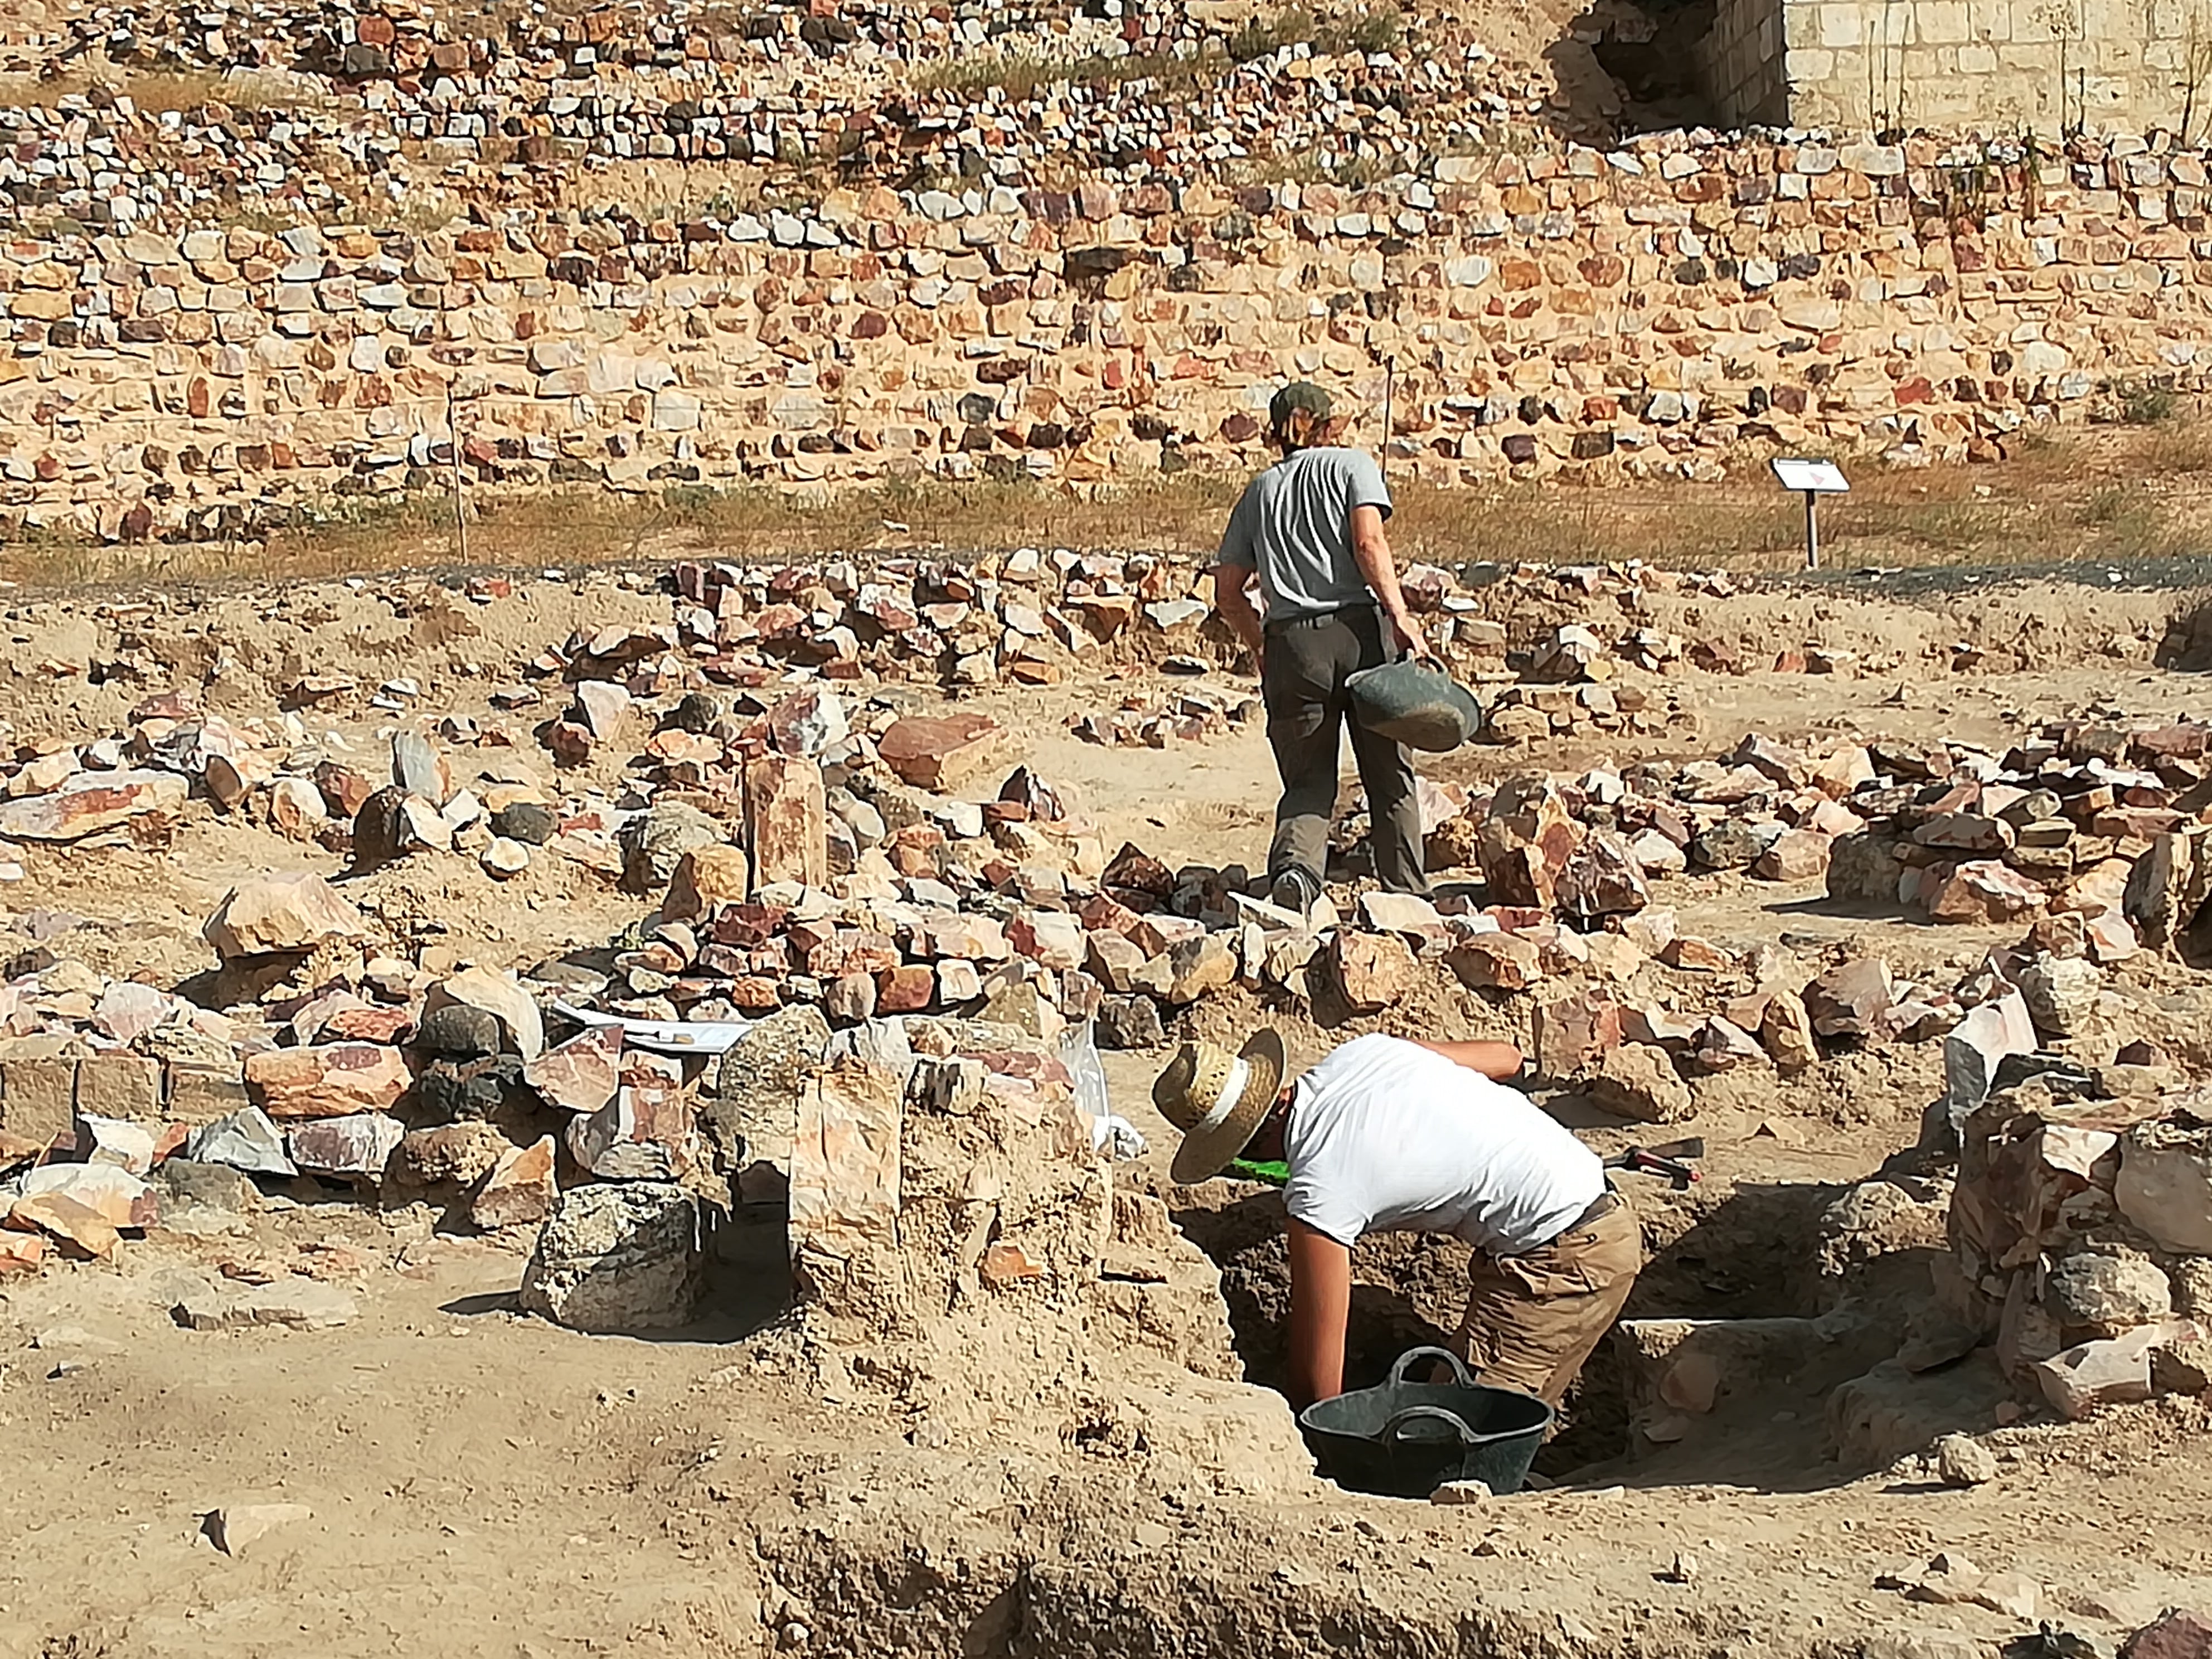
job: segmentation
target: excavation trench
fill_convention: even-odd
[[[1925,1300],[1935,1196],[1886,1188],[1871,1206],[1834,1184],[1712,1182],[1681,1194],[1640,1182],[1630,1190],[1651,1253],[1620,1333],[1600,1347],[1538,1468],[1567,1490],[1523,1496],[1475,1513],[1347,1496],[1323,1484],[1263,1477],[1242,1492],[1164,1449],[1113,1433],[1077,1439],[1026,1476],[988,1440],[823,1474],[798,1516],[757,1523],[757,1550],[768,1589],[823,1650],[1041,1659],[1166,1655],[1308,1659],[1317,1651],[1464,1659],[1686,1659],[1714,1652],[1712,1629],[1692,1602],[1654,1610],[1645,1575],[1605,1609],[1568,1599],[1522,1541],[1575,1521],[1591,1489],[1621,1486],[1661,1516],[1723,1485],[1759,1494],[1815,1493],[1845,1484],[1869,1467],[1870,1441],[1838,1433],[1830,1403],[1895,1349],[1907,1303]],[[1288,1275],[1279,1194],[1200,1189],[1179,1194],[1173,1222],[1216,1266],[1243,1381],[1263,1391],[1282,1384]],[[1403,1235],[1369,1239],[1356,1251],[1348,1382],[1370,1384],[1406,1347],[1443,1339],[1457,1323],[1466,1290],[1466,1249],[1449,1240]],[[1698,1425],[1653,1439],[1654,1381],[1675,1355],[1699,1346],[1718,1358],[1726,1380]],[[1218,1410],[1287,1435],[1289,1416],[1264,1396],[1184,1373],[1147,1407],[1155,1426]],[[1730,1652],[1859,1656],[1859,1637],[1808,1628],[1780,1602],[1759,1616],[1774,1627]],[[1941,1427],[1921,1406],[1876,1401],[1903,1436]],[[1637,1522],[1606,1510],[1656,1549],[1672,1522]],[[1109,1358],[1101,1396],[1129,1386]],[[1854,1203],[1888,1229],[1857,1227]],[[1973,1377],[1942,1399],[1978,1397]],[[1838,1214],[1855,1230],[1838,1243]]]
[[[1843,1189],[1826,1183],[1740,1184],[1678,1195],[1641,1182],[1626,1194],[1644,1228],[1649,1259],[1622,1316],[1627,1320],[1810,1320],[1829,1310],[1837,1288],[1823,1279],[1819,1263],[1820,1219]],[[1355,1282],[1347,1338],[1346,1386],[1366,1388],[1381,1381],[1393,1361],[1411,1346],[1446,1344],[1460,1322],[1467,1292],[1468,1248],[1448,1236],[1371,1235],[1354,1252]],[[1261,1191],[1214,1205],[1194,1193],[1175,1213],[1177,1224],[1217,1265],[1246,1381],[1279,1391],[1287,1381],[1286,1329],[1291,1293],[1280,1195]],[[1592,1465],[1610,1464],[1631,1454],[1632,1384],[1616,1339],[1601,1344],[1563,1409],[1561,1429],[1537,1459],[1537,1473],[1553,1480]],[[1802,1459],[1774,1472],[1778,1481],[1795,1485],[1815,1472],[1827,1458],[1816,1421],[1805,1437]]]

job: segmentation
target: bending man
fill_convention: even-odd
[[[1451,1232],[1473,1246],[1469,1299],[1453,1346],[1491,1384],[1522,1389],[1556,1407],[1623,1306],[1642,1264],[1641,1235],[1632,1214],[1607,1188],[1601,1158],[1522,1094],[1499,1081],[1518,1073],[1522,1057],[1510,1045],[1492,1042],[1424,1042],[1375,1034],[1346,1043],[1287,1087],[1280,1036],[1263,1029],[1237,1055],[1207,1043],[1187,1043],[1155,1082],[1155,1104],[1184,1135],[1170,1171],[1179,1183],[1206,1180],[1240,1156],[1285,1163],[1291,1294],[1290,1395],[1297,1407],[1342,1392],[1353,1243],[1367,1231]]]

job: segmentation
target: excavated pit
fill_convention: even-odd
[[[1844,1188],[1823,1182],[1737,1183],[1679,1194],[1639,1181],[1625,1192],[1644,1231],[1649,1259],[1623,1315],[1628,1320],[1735,1321],[1818,1318],[1835,1292],[1820,1267],[1820,1220]],[[1411,1346],[1446,1343],[1458,1325],[1466,1294],[1468,1247],[1449,1237],[1382,1234],[1363,1240],[1354,1252],[1355,1281],[1347,1337],[1346,1386],[1358,1389],[1380,1382],[1393,1360]],[[1280,1391],[1287,1379],[1286,1328],[1291,1291],[1279,1195],[1257,1192],[1216,1206],[1192,1199],[1175,1212],[1177,1224],[1218,1267],[1237,1354],[1249,1382]],[[1537,1473],[1553,1479],[1631,1454],[1632,1382],[1615,1340],[1601,1344],[1564,1407],[1562,1428],[1537,1459]],[[1809,1434],[1801,1465],[1775,1471],[1778,1479],[1801,1480],[1827,1461],[1818,1431]]]

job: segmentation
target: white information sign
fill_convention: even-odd
[[[1803,459],[1774,459],[1771,463],[1773,471],[1783,486],[1791,490],[1825,493],[1847,493],[1850,486],[1837,465],[1833,461]]]

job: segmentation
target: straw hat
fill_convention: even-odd
[[[1156,1079],[1152,1099],[1162,1114],[1184,1136],[1171,1164],[1170,1177],[1181,1184],[1194,1184],[1217,1174],[1244,1151],[1276,1101],[1286,1066],[1285,1047],[1278,1031],[1265,1027],[1253,1036],[1237,1054],[1204,1041],[1186,1042]]]

